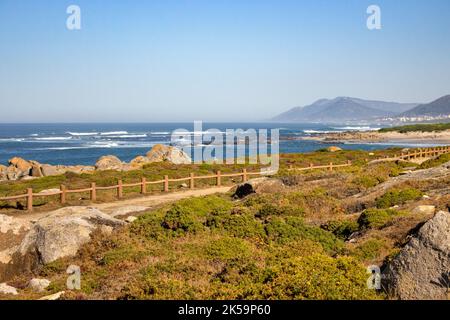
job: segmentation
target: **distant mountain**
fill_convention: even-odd
[[[430,103],[426,104],[422,104],[412,109],[401,114],[400,116],[408,117],[427,116],[435,116],[450,115],[450,95],[446,95]]]
[[[338,97],[334,99],[322,99],[317,101],[310,105],[303,107],[297,107],[292,109],[273,118],[272,121],[307,122],[338,122],[360,120],[367,120],[384,117],[395,116],[418,105],[416,104],[390,102],[366,100],[348,97]]]

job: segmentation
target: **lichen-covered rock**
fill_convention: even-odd
[[[124,163],[117,157],[112,155],[106,155],[108,156],[103,156],[96,161],[95,168],[97,170],[103,171],[106,170],[122,170],[123,168]]]
[[[384,288],[389,296],[403,300],[448,299],[448,289],[450,285],[450,212],[440,211],[431,219],[422,226],[417,233],[391,262],[387,264],[383,272],[382,282]]]
[[[0,165],[0,181],[7,180],[7,176],[6,173],[7,167],[3,165]]]

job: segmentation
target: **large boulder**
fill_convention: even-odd
[[[234,195],[239,198],[242,198],[251,194],[256,193],[271,193],[278,192],[284,189],[284,185],[282,181],[278,179],[272,178],[263,177],[259,178],[252,179],[246,182],[239,184],[236,188]]]
[[[19,157],[15,157],[9,160],[9,164],[15,167],[27,175],[29,174],[32,167],[32,165],[30,162],[23,159]]]
[[[32,165],[31,169],[30,174],[32,177],[43,177],[43,174],[41,168],[41,164],[39,162],[35,161],[30,161],[31,166]]]
[[[39,264],[46,264],[61,258],[75,255],[80,247],[84,244],[90,241],[91,237],[93,231],[102,226],[119,227],[126,224],[122,221],[114,218],[92,207],[67,207],[55,211],[42,218],[37,221],[25,237],[20,245],[18,250],[22,256],[29,254],[35,255],[38,260]]]
[[[44,177],[45,176],[53,176],[58,175],[58,172],[56,167],[51,165],[45,164],[41,166],[41,171]]]
[[[450,212],[439,211],[434,217],[424,224],[395,258],[384,268],[382,277],[383,287],[389,296],[403,300],[448,299],[448,289],[450,285]]]
[[[29,172],[24,172],[12,165],[11,165],[7,167],[5,172],[6,176],[7,179],[12,181],[17,180],[25,176],[28,176]]]
[[[148,163],[156,162],[160,162],[167,161],[176,164],[191,164],[192,160],[189,155],[180,149],[176,148],[176,147],[157,144],[146,154],[146,158],[148,159]]]
[[[97,170],[103,171],[106,170],[122,170],[123,168],[124,163],[117,157],[112,155],[106,155],[108,156],[103,156],[96,161],[95,168]]]

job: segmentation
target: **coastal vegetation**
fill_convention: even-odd
[[[423,124],[419,124],[400,126],[391,127],[379,129],[379,132],[398,132],[402,133],[415,132],[437,132],[441,131],[450,130],[450,122],[448,123],[443,123]]]
[[[251,194],[241,199],[234,197],[232,193],[185,199],[142,212],[136,220],[108,235],[96,230],[90,242],[82,246],[75,256],[58,259],[43,266],[35,272],[36,276],[52,280],[46,294],[56,293],[65,289],[66,267],[72,263],[82,268],[82,286],[80,291],[69,291],[63,297],[67,299],[385,299],[385,293],[367,288],[367,266],[390,261],[396,257],[410,231],[430,217],[429,213],[418,212],[413,208],[426,201],[423,197],[428,191],[442,187],[439,183],[425,183],[412,180],[375,195],[356,207],[348,201],[361,193],[370,195],[371,190],[396,177],[411,164],[406,162],[380,162],[371,164],[367,162],[368,152],[358,151],[340,151],[335,153],[319,152],[304,154],[282,155],[281,170],[275,178],[283,181],[284,189]],[[241,170],[243,166],[197,165],[172,165],[165,163],[149,164],[134,172],[105,172],[86,175],[69,174],[13,183],[20,186],[51,187],[58,183],[95,181],[107,185],[119,177],[127,181],[143,175],[149,178],[159,178],[162,173],[174,176],[186,176],[187,172],[210,173],[219,170],[231,172]],[[335,170],[290,171],[289,166],[304,166],[309,162],[325,163],[337,160],[344,162],[351,159],[353,165]],[[38,298],[38,293],[26,288],[27,273],[14,278],[9,283],[24,289],[19,298]],[[435,203],[438,209],[445,209],[446,197]],[[374,153],[386,155],[399,152],[393,149]]]

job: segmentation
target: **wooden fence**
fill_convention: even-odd
[[[123,198],[123,189],[129,187],[140,187],[140,193],[143,194],[147,193],[147,186],[161,184],[163,192],[169,192],[170,188],[170,182],[189,182],[189,189],[195,189],[195,180],[206,179],[215,179],[215,186],[222,186],[222,178],[227,178],[240,177],[243,182],[247,181],[252,176],[269,175],[263,171],[253,172],[249,172],[244,168],[242,172],[223,174],[219,171],[212,175],[198,176],[191,172],[189,177],[172,179],[165,175],[164,179],[155,181],[147,181],[145,177],[142,177],[140,182],[134,183],[124,183],[119,179],[117,185],[102,187],[96,186],[96,182],[92,182],[89,188],[77,189],[67,189],[66,185],[61,185],[59,191],[44,193],[34,193],[32,188],[28,188],[26,194],[6,197],[0,197],[0,201],[11,201],[15,200],[26,199],[26,209],[31,212],[33,209],[33,198],[37,197],[60,196],[60,202],[63,206],[66,202],[66,195],[76,193],[89,193],[91,201],[97,201],[97,191],[104,190],[116,190],[117,199]],[[445,147],[440,147],[423,149],[419,149],[413,152],[407,153],[403,153],[397,156],[379,159],[388,161],[401,159],[406,160],[421,157],[433,157],[450,152],[450,146]],[[336,168],[352,166],[351,160],[344,164],[335,164],[331,162],[326,165],[315,165],[311,163],[308,167],[294,167],[290,165],[288,170],[303,171],[317,169],[326,169],[331,171]]]
[[[396,154],[392,157],[378,158],[371,161],[371,162],[380,161],[387,161],[406,160],[410,160],[420,158],[432,158],[437,157],[443,154],[450,153],[450,146],[445,146],[443,147],[420,148],[411,152],[403,153],[403,152],[398,155]]]

